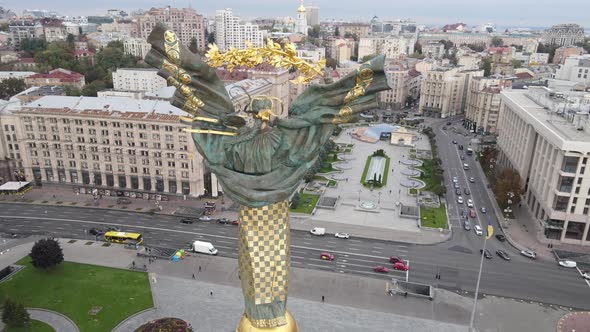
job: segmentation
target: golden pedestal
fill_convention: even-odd
[[[286,311],[285,318],[287,324],[281,326],[269,328],[258,328],[252,325],[248,318],[244,314],[242,317],[235,332],[298,332],[298,328],[296,323],[289,311]]]

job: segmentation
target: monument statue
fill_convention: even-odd
[[[352,73],[332,84],[310,86],[290,104],[287,117],[278,117],[272,110],[277,99],[271,96],[253,96],[246,112],[253,118],[247,122],[243,114],[236,112],[223,83],[217,76],[214,67],[224,65],[230,70],[235,66],[254,66],[263,62],[279,67],[296,68],[302,74],[295,81],[299,83],[309,82],[313,76],[322,73],[324,64],[311,65],[297,58],[293,44],[280,45],[271,41],[261,48],[248,47],[244,50],[232,49],[223,54],[212,44],[205,59],[193,53],[180,43],[175,33],[159,23],[147,39],[152,46],[144,61],[160,70],[158,74],[166,79],[168,84],[177,88],[171,103],[193,116],[180,119],[185,124],[206,164],[218,178],[225,194],[241,205],[239,213],[239,273],[245,304],[245,312],[238,325],[237,331],[297,331],[297,324],[286,309],[289,282],[290,250],[288,200],[309,168],[317,161],[319,149],[329,140],[337,124],[349,122],[355,114],[377,107],[376,92],[389,89],[383,70],[384,57],[380,56],[365,63]]]

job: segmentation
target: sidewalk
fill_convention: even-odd
[[[37,204],[58,205],[72,207],[109,209],[133,212],[148,213],[156,208],[155,201],[135,198],[131,198],[131,204],[125,205],[116,203],[118,197],[104,196],[96,201],[92,195],[74,193],[71,186],[46,184],[41,188],[36,188],[28,192],[22,197],[10,196],[0,197],[0,203],[9,203],[13,202]],[[316,217],[298,214],[291,214],[291,228],[297,230],[308,231],[315,227],[325,227],[328,233],[346,232],[354,236],[381,240],[423,244],[437,244],[448,240],[451,236],[451,232],[445,233],[416,228],[416,231],[407,231],[366,226],[320,220]],[[218,208],[215,217],[220,218],[224,217],[233,220],[238,218],[238,210],[228,210],[234,204],[225,196],[223,205],[220,198],[208,198],[203,200],[192,198],[185,200],[181,197],[171,197],[169,201],[159,201],[162,210],[153,213],[172,215],[181,210],[186,209],[202,208],[206,201],[218,201]],[[347,217],[336,211],[332,212],[341,219]]]

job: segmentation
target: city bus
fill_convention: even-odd
[[[107,231],[104,235],[104,239],[109,242],[110,242],[135,245],[137,248],[143,241],[142,235],[139,233],[124,232],[114,231]]]

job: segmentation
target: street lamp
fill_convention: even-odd
[[[359,189],[359,190],[358,193],[359,191],[358,201],[360,202],[361,189]]]
[[[380,193],[379,191],[378,196],[379,196],[378,200],[378,204],[380,204],[381,191]]]
[[[474,331],[474,322],[476,309],[477,305],[477,301],[479,290],[481,276],[484,258],[486,248],[487,238],[487,233],[484,239],[483,250],[482,250],[480,259],[480,263],[475,293],[474,298],[473,308],[472,309],[470,323],[470,331]]]

